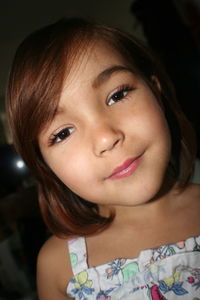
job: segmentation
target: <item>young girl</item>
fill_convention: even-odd
[[[81,299],[152,299],[200,299],[200,187],[190,183],[195,155],[195,142],[192,130],[176,103],[173,89],[166,76],[150,53],[133,38],[121,31],[78,19],[70,19],[57,22],[30,35],[20,46],[16,54],[10,76],[7,95],[7,111],[15,145],[19,153],[38,180],[40,193],[39,201],[44,219],[53,235],[41,249],[38,259],[38,292],[41,300]]]

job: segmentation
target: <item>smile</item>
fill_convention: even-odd
[[[138,156],[138,157],[126,160],[123,164],[114,169],[114,170],[110,176],[109,175],[108,179],[118,179],[123,178],[129,176],[134,173],[138,166],[142,158],[142,155]]]

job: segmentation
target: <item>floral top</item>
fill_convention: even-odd
[[[94,299],[105,300],[110,300],[114,299],[121,300],[131,300],[135,299],[140,300],[165,300],[169,299],[174,300],[178,299],[185,300],[200,300],[200,236],[189,238],[184,241],[147,250],[141,251],[139,257],[134,259],[116,259],[106,264],[89,268],[87,264],[87,255],[85,239],[81,237],[68,242],[71,263],[74,276],[70,281],[67,287],[67,295],[75,299],[88,300]]]

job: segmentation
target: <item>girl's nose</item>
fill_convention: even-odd
[[[122,143],[124,139],[124,135],[123,132],[116,128],[106,123],[100,123],[102,124],[96,126],[92,129],[93,131],[92,139],[94,150],[95,155],[100,156],[102,156],[109,152]]]

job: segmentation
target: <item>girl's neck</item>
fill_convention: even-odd
[[[167,181],[167,183],[161,188],[159,192],[154,198],[147,201],[143,204],[135,206],[117,206],[113,207],[101,206],[100,209],[100,213],[105,216],[109,216],[110,210],[114,210],[115,214],[115,218],[112,225],[122,224],[126,224],[133,225],[141,223],[141,224],[145,224],[144,220],[149,222],[158,218],[158,216],[163,217],[161,218],[166,218],[171,215],[171,214],[175,208],[176,204],[175,198],[180,195],[182,190],[179,188],[178,183],[175,183],[173,179]]]
[[[89,264],[92,266],[104,263],[120,257],[127,258],[136,258],[142,250],[153,248],[163,245],[171,244],[185,240],[190,237],[200,235],[200,220],[199,216],[200,206],[200,186],[191,184],[181,191],[177,184],[176,184],[166,193],[161,193],[161,196],[141,206],[135,207],[115,207],[116,213],[116,217],[109,227],[104,231],[97,235],[87,238],[87,243],[89,254]]]

